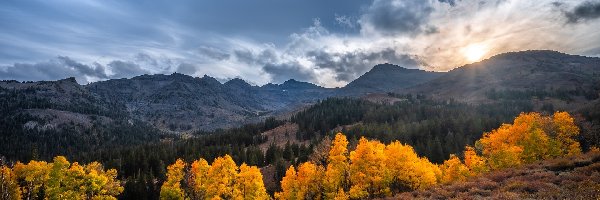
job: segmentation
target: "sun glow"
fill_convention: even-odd
[[[484,55],[488,52],[488,50],[484,45],[478,44],[471,44],[463,49],[463,53],[467,61],[472,62],[476,62],[481,60]]]

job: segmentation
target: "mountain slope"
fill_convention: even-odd
[[[512,52],[497,55],[485,60],[454,69],[440,77],[431,81],[407,89],[397,90],[406,93],[421,93],[430,95],[436,98],[453,98],[457,100],[468,102],[483,102],[499,98],[521,98],[525,96],[560,98],[565,95],[585,97],[589,100],[597,98],[600,87],[600,58],[596,58],[564,54],[556,51],[538,50],[534,51]]]
[[[139,76],[129,79],[122,79],[103,81],[90,84],[85,87],[106,101],[113,103],[125,105],[129,113],[143,121],[147,121],[164,130],[174,131],[209,130],[229,127],[261,119],[303,103],[311,103],[319,99],[332,95],[329,89],[323,88],[313,84],[289,80],[282,84],[269,84],[262,87],[253,86],[240,79],[234,79],[222,84],[212,77],[206,76],[201,78],[175,73],[171,75],[147,75]]]
[[[432,188],[420,191],[406,192],[389,199],[596,199],[600,198],[600,172],[600,153],[596,152],[590,152],[585,154],[566,158],[559,158],[551,160],[547,160],[517,168],[507,169],[501,171],[491,172],[481,176],[473,177],[464,182],[436,186]]]
[[[385,63],[387,64],[381,64],[374,66],[371,70],[342,88],[341,92],[346,93],[354,93],[358,94],[373,93],[384,93],[396,90],[398,89],[410,87],[436,78],[444,74],[440,72],[432,72],[416,69],[408,69],[395,65]]]

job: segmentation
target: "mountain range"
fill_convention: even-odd
[[[310,83],[297,81],[292,79],[280,84],[268,84],[261,86],[254,86],[238,78],[221,83],[211,76],[195,77],[177,73],[169,75],[142,75],[127,79],[115,79],[96,82],[86,85],[79,85],[74,78],[52,81],[27,82],[9,81],[0,81],[0,100],[3,112],[3,120],[20,113],[50,116],[63,119],[34,123],[47,127],[58,126],[51,123],[84,123],[80,119],[86,116],[99,116],[108,120],[120,120],[145,122],[163,131],[177,133],[199,130],[211,130],[236,126],[291,112],[325,98],[339,96],[361,96],[372,93],[402,93],[421,94],[441,99],[452,99],[473,103],[484,103],[500,99],[521,98],[528,95],[538,97],[543,96],[542,101],[560,101],[565,108],[570,109],[596,103],[600,89],[600,58],[570,55],[554,51],[525,51],[500,54],[479,62],[463,66],[447,72],[431,72],[415,69],[407,69],[393,64],[380,64],[375,66],[368,72],[341,88],[326,88]]]

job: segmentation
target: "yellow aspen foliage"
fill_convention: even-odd
[[[348,162],[348,148],[347,150],[348,142],[346,136],[341,133],[336,134],[336,135],[329,151],[328,162],[325,173],[325,177],[323,181],[324,190],[326,195],[328,199],[334,198],[340,189],[345,190],[348,188],[349,160]]]
[[[297,196],[301,199],[322,199],[321,192],[322,194],[322,187],[320,183],[324,175],[324,169],[320,166],[318,166],[311,162],[305,162],[298,167],[297,176],[297,181],[298,187]]]
[[[244,200],[264,200],[269,199],[269,195],[268,195],[264,186],[263,179],[262,175],[259,169],[255,166],[249,166],[243,163],[240,167],[240,171],[236,178],[235,189],[235,199]]]
[[[469,169],[471,177],[472,176],[477,175],[487,171],[487,168],[485,160],[483,157],[479,156],[474,148],[470,146],[466,146],[465,148],[464,155],[464,160],[465,166]]]
[[[581,154],[581,148],[579,143],[576,139],[579,135],[580,129],[574,124],[574,119],[569,113],[565,112],[555,112],[552,118],[552,122],[556,131],[556,138],[561,146],[558,148],[563,150],[562,154],[571,155]]]
[[[419,158],[412,147],[408,145],[404,145],[397,141],[395,141],[385,147],[386,166],[389,171],[391,179],[392,190],[400,191],[405,189],[422,189],[428,187],[437,183],[437,180],[434,168],[438,167],[424,158]]]
[[[445,161],[444,162],[440,168],[441,168],[442,174],[442,183],[447,183],[457,181],[464,181],[469,175],[469,170],[460,160],[460,159],[453,154],[451,154],[449,159]]]
[[[439,168],[436,164],[431,163],[427,158],[419,158],[419,160],[414,164],[417,166],[414,171],[414,173],[418,179],[413,186],[416,189],[423,189],[427,188],[436,184],[440,181],[441,177],[441,172]]]
[[[552,116],[543,116],[538,113],[522,113],[514,120],[513,124],[503,124],[500,128],[484,134],[483,138],[478,141],[482,148],[484,157],[486,158],[490,168],[495,169],[518,166],[522,163],[528,163],[544,159],[567,155],[580,154],[580,144],[575,140],[579,133],[579,128],[575,125],[574,120],[567,112],[557,112]]]
[[[44,184],[48,181],[50,168],[49,164],[43,161],[35,161],[31,160],[28,164],[17,162],[13,168],[14,173],[17,179],[24,184],[22,188],[22,192],[23,198],[28,199],[35,199],[41,197],[40,191],[44,189]]]
[[[377,141],[369,141],[364,137],[360,139],[355,151],[350,153],[350,181],[352,185],[349,191],[350,198],[361,198],[380,197],[388,195],[392,192],[389,187],[390,178],[385,166],[386,157],[384,153],[385,145]]]
[[[112,199],[116,196],[123,192],[124,188],[122,187],[117,179],[117,171],[114,169],[110,169],[105,171],[103,167],[99,162],[93,162],[85,165],[86,180],[87,187],[86,194],[89,199],[95,198],[102,199]]]
[[[194,161],[191,165],[189,178],[188,182],[192,190],[190,195],[194,199],[204,199],[207,197],[206,193],[208,182],[208,170],[210,169],[210,165],[208,163],[205,159],[200,158],[199,160]]]
[[[16,188],[20,188],[19,195],[24,199],[114,199],[124,190],[116,178],[117,174],[116,170],[112,169],[105,171],[103,167],[100,163],[95,162],[85,165],[81,165],[77,162],[71,163],[64,157],[58,156],[54,158],[52,163],[48,163],[41,161],[31,161],[27,164],[17,162],[12,169],[13,173],[7,180],[13,180],[17,183]],[[8,173],[9,167],[2,167],[3,174]]]
[[[17,182],[17,178],[15,174],[9,167],[5,166],[0,166],[0,199],[7,200],[20,200],[21,198],[21,192],[19,186]]]
[[[228,199],[233,198],[234,194],[234,188],[237,172],[237,166],[230,155],[224,155],[226,156],[216,158],[213,162],[211,166],[208,171],[208,180],[207,195],[212,198],[217,197]]]
[[[347,200],[349,199],[349,195],[347,193],[346,194],[342,188],[340,188],[333,199],[336,200]]]
[[[183,180],[185,173],[184,175],[185,162],[179,158],[175,163],[167,167],[167,178],[161,187],[160,196],[160,200],[183,200],[185,195],[181,187],[181,181]]]
[[[65,174],[70,165],[66,158],[62,156],[56,156],[53,160],[49,174],[49,176],[46,187],[45,192],[48,199],[63,199],[66,197],[63,193],[65,189],[61,187],[67,184],[65,180]]]
[[[549,151],[550,139],[543,130],[539,129],[532,129],[525,136],[522,140],[517,143],[520,146],[522,146],[523,150],[521,157],[524,163],[530,163],[538,160],[542,160],[550,157]]]
[[[297,196],[298,190],[298,184],[296,171],[293,166],[290,166],[286,172],[286,173],[281,182],[281,186],[282,190],[281,192],[277,192],[275,193],[275,197],[276,199],[289,200],[297,200],[302,199]]]

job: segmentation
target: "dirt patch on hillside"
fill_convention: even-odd
[[[302,144],[307,145],[309,141],[301,141],[296,138],[296,133],[298,132],[299,128],[297,124],[289,122],[270,130],[261,133],[261,135],[267,137],[267,141],[259,145],[259,148],[264,152],[266,152],[270,145],[274,144],[279,147],[284,147],[286,143],[302,145]]]

